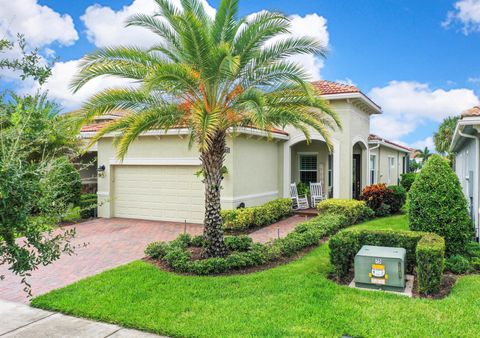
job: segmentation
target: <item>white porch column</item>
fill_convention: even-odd
[[[291,147],[290,142],[285,142],[284,144],[283,165],[283,197],[286,198],[290,197],[290,193],[291,173]]]
[[[340,196],[340,143],[336,140],[332,140],[333,146],[333,170],[332,174],[333,176],[333,198],[339,198]]]

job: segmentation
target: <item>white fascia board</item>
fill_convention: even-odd
[[[177,158],[125,158],[122,160],[115,158],[110,158],[109,165],[133,165],[144,166],[161,165],[184,166],[197,166],[201,165],[200,159],[196,157],[181,157]]]
[[[321,95],[322,98],[326,100],[332,100],[353,99],[358,99],[360,100],[368,106],[370,107],[370,109],[374,112],[371,114],[381,114],[382,112],[381,107],[377,105],[370,99],[362,93],[360,92],[356,92],[352,93],[348,93],[330,94]]]
[[[260,130],[252,128],[241,127],[235,129],[235,131],[231,128],[227,131],[230,133],[238,133],[251,135],[263,137],[270,137],[275,139],[288,140],[290,136],[273,132],[270,133],[270,135],[265,131]],[[142,133],[140,136],[162,136],[189,135],[189,129],[185,128],[179,128],[181,129],[159,130],[153,130]],[[84,139],[92,138],[97,132],[81,132],[80,137]],[[110,133],[102,137],[114,137],[118,135],[118,133]]]
[[[459,141],[463,138],[460,134],[461,133],[461,129],[466,126],[471,126],[480,125],[480,117],[465,117],[458,121],[458,122],[456,126],[450,147],[450,151],[455,151],[456,147],[457,146]]]
[[[411,152],[403,148],[383,141],[378,141],[378,140],[376,141],[369,141],[369,145],[378,145],[390,148],[391,149],[395,150],[409,154]]]

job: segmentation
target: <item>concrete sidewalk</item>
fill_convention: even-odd
[[[159,336],[152,334],[134,330],[127,329],[114,325],[87,320],[33,308],[23,304],[0,300],[0,337],[45,338],[62,338],[66,337],[73,338],[77,337],[86,338],[124,338],[128,337],[137,338],[154,338]]]

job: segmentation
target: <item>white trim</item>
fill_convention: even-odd
[[[399,146],[394,145],[383,141],[369,141],[369,145],[377,146],[382,146],[390,148],[394,150],[408,154],[412,152]]]
[[[299,134],[284,143],[283,156],[283,197],[290,197],[291,171],[291,148],[293,145],[306,140],[305,134]],[[333,147],[333,193],[333,198],[340,198],[340,147],[341,145],[339,141],[333,138],[331,140]],[[310,139],[325,142],[325,140],[321,134],[315,132],[310,135]]]
[[[110,196],[109,192],[101,192],[99,191],[96,193],[98,197],[108,197]]]
[[[368,106],[370,109],[370,114],[379,114],[383,113],[381,107],[376,104],[369,98],[367,96],[360,92],[356,92],[352,93],[347,93],[331,94],[321,95],[322,98],[326,100],[331,100],[352,99],[358,99]]]
[[[229,128],[227,133],[232,134],[238,133],[257,136],[284,140],[288,140],[290,136],[274,132],[269,133],[265,131],[256,129],[254,128],[240,127],[235,129]],[[177,128],[179,129],[159,130],[151,130],[144,132],[139,135],[140,137],[145,136],[174,136],[189,135],[191,131],[187,128]],[[80,135],[81,138],[91,138],[96,135],[96,132],[81,132]],[[119,135],[118,131],[117,133],[110,133],[103,136],[105,138],[110,137],[114,137]]]
[[[258,198],[272,196],[278,196],[278,191],[270,191],[272,192],[259,193],[255,194],[238,196],[234,197],[223,197],[221,198],[221,202],[230,203],[235,203],[244,202],[244,201],[253,199]]]
[[[191,157],[184,157],[182,158],[126,158],[122,161],[115,158],[110,158],[109,163],[111,165],[167,165],[198,166],[202,164],[199,158]]]

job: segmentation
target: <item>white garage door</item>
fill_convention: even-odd
[[[194,175],[200,168],[191,166],[131,166],[121,165],[114,167],[113,198],[113,213],[115,217],[182,222],[186,221],[190,223],[202,223],[204,212],[204,186],[200,179]]]

